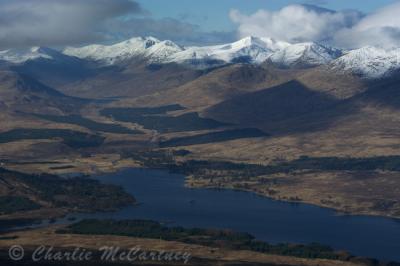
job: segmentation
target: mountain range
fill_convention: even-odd
[[[284,134],[294,131],[318,130],[330,126],[337,119],[360,112],[364,107],[383,103],[398,107],[397,75],[400,64],[400,49],[385,50],[377,47],[366,47],[355,50],[346,51],[315,43],[302,43],[292,44],[267,38],[249,37],[229,44],[201,47],[184,47],[169,41],[161,41],[152,37],[144,38],[138,37],[113,45],[91,45],[79,48],[67,48],[62,51],[49,48],[37,47],[29,49],[11,49],[0,53],[0,77],[2,82],[0,86],[0,107],[12,116],[30,113],[60,115],[74,115],[88,112],[102,120],[103,116],[97,116],[99,110],[108,106],[157,106],[178,104],[202,115],[222,122],[249,127],[255,127],[269,133]]]
[[[102,67],[116,66],[139,58],[152,65],[159,65],[175,63],[192,69],[203,70],[236,63],[259,64],[269,62],[280,68],[294,68],[298,69],[315,67],[323,65],[328,67],[331,71],[348,72],[369,79],[375,79],[389,76],[396,70],[400,68],[400,48],[394,49],[385,49],[378,47],[364,47],[353,50],[344,50],[317,43],[290,43],[267,38],[247,37],[236,42],[226,44],[210,46],[195,46],[185,47],[168,40],[162,41],[152,37],[137,37],[113,45],[90,45],[78,48],[68,47],[61,51],[43,47],[36,47],[28,49],[12,49],[0,52],[0,59],[3,63],[22,64],[31,61],[39,60],[43,61],[74,62],[78,59],[93,62]]]

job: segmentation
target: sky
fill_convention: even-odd
[[[23,48],[34,46],[48,46],[52,47],[79,46],[94,43],[112,43],[138,36],[153,36],[162,40],[168,39],[184,45],[206,45],[231,42],[247,36],[268,37],[293,43],[314,41],[343,48],[358,48],[363,46],[372,45],[384,47],[400,47],[400,0],[203,0],[199,1],[195,0],[0,0],[0,49]]]
[[[353,9],[366,13],[370,13],[379,8],[395,2],[397,0],[308,0],[227,0],[203,0],[199,1],[193,0],[138,0],[137,2],[141,4],[146,9],[150,10],[154,17],[161,18],[166,17],[170,17],[178,19],[183,19],[188,22],[199,25],[205,30],[234,30],[235,26],[229,18],[229,13],[230,9],[236,9],[240,10],[244,13],[250,14],[255,12],[260,9],[278,10],[291,4],[311,4],[334,10]]]

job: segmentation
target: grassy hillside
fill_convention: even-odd
[[[348,114],[352,107],[345,104],[345,101],[338,100],[326,94],[314,91],[306,87],[298,81],[292,81],[275,87],[245,94],[220,103],[211,107],[205,111],[206,116],[222,121],[263,129],[272,133],[276,132],[280,133],[288,132],[309,131],[324,128],[330,125],[337,119]]]
[[[109,211],[135,202],[134,198],[125,192],[122,188],[111,185],[104,185],[95,180],[86,178],[74,178],[66,179],[51,175],[31,175],[7,170],[0,167],[0,213],[5,214],[22,213],[25,211],[38,210],[52,208],[58,208],[73,211]]]
[[[23,128],[17,129],[0,133],[0,143],[5,143],[22,140],[33,140],[62,139],[63,143],[73,148],[77,148],[98,147],[104,142],[104,138],[98,135],[92,135],[85,133],[76,131],[59,129],[32,129]]]
[[[215,120],[200,117],[198,113],[187,113],[182,115],[174,116],[165,115],[166,112],[170,111],[181,110],[180,105],[173,105],[169,106],[164,106],[152,108],[108,108],[100,111],[101,115],[109,117],[119,121],[126,122],[136,123],[143,126],[144,128],[157,131],[161,133],[173,132],[192,131],[210,129],[221,127],[227,125],[226,123],[222,123]]]
[[[166,141],[160,142],[160,147],[165,147],[186,146],[211,143],[228,141],[231,140],[235,140],[245,138],[253,138],[266,137],[270,135],[260,130],[251,128],[245,129],[236,129],[220,131],[203,134],[196,135],[192,136],[184,137],[173,138]]]
[[[75,125],[81,126],[93,131],[98,132],[96,131],[104,132],[120,134],[142,134],[142,132],[137,130],[132,130],[119,125],[114,124],[100,123],[83,117],[79,115],[60,116],[44,115],[34,115],[37,117],[46,120],[52,121],[58,123],[70,124]]]
[[[291,245],[287,244],[273,245],[260,241],[255,240],[254,237],[246,233],[235,232],[228,230],[218,230],[194,228],[172,227],[164,226],[157,222],[144,220],[127,220],[123,221],[105,220],[84,220],[70,226],[65,230],[60,230],[59,233],[94,235],[117,235],[144,238],[160,239],[216,247],[220,247],[238,250],[249,250],[271,254],[290,256],[305,258],[318,258],[338,260],[342,259],[345,260],[350,258],[349,254],[337,253],[331,248],[321,245],[316,244],[304,245]]]

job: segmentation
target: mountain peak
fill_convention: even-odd
[[[380,78],[389,75],[394,71],[400,68],[400,48],[386,49],[380,47],[366,46],[361,48],[353,50],[348,52],[343,56],[332,62],[333,63],[329,66],[333,69],[337,71],[347,71],[363,77],[375,79],[376,78]]]
[[[57,54],[62,54],[52,49],[44,47],[31,47],[33,48],[23,49],[12,49],[1,51],[0,52],[0,60],[2,60],[17,64],[25,62],[30,60],[43,59],[53,59],[53,57]]]
[[[91,45],[79,48],[67,47],[64,51],[65,54],[85,59],[100,61],[106,64],[112,64],[130,59],[134,57],[154,57],[157,62],[160,58],[164,58],[172,53],[179,52],[182,48],[171,41],[161,41],[153,37],[135,37],[124,41],[110,45]]]
[[[147,37],[134,37],[118,44],[125,45],[134,45],[143,44],[144,48],[149,48],[154,45],[161,42],[159,39],[149,36]]]
[[[256,45],[265,46],[265,44],[261,39],[261,38],[253,36],[248,36],[234,43],[245,45],[251,45],[255,44]]]
[[[308,42],[304,43],[299,43],[288,46],[272,55],[270,59],[272,62],[285,67],[301,66],[302,67],[309,67],[327,64],[341,56],[342,54],[341,50],[340,50],[312,42]]]

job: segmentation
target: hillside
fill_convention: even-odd
[[[86,78],[67,84],[58,88],[66,94],[78,97],[97,99],[136,97],[154,93],[166,90],[180,86],[201,76],[204,72],[186,68],[176,64],[163,64],[165,65],[152,64],[148,65],[143,59],[131,59],[118,66],[113,66],[98,70],[96,73]]]
[[[160,105],[178,103],[184,106],[195,108],[204,108],[247,92],[255,91],[266,88],[289,81],[298,72],[290,70],[281,70],[269,65],[261,66],[257,66],[246,64],[234,64],[209,71],[207,74],[201,76],[178,87],[141,97],[134,101],[137,104],[144,105],[148,104],[153,105]]]
[[[45,85],[26,75],[11,71],[0,71],[0,107],[10,112],[25,112],[29,113],[34,112],[43,112],[58,113],[69,110],[74,106],[75,107],[82,105],[85,101],[84,100],[67,96],[56,90]]]

